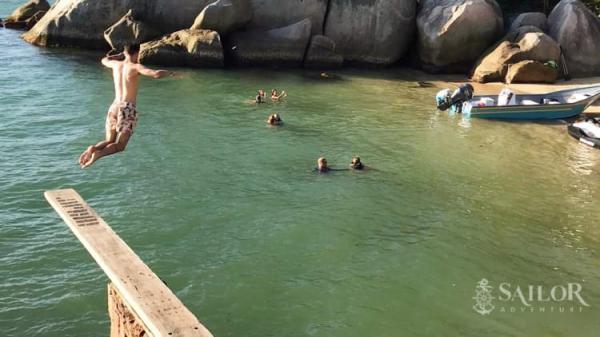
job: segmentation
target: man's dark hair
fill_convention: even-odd
[[[129,44],[125,45],[124,50],[127,53],[131,55],[132,55],[139,52],[140,50],[140,45],[137,43],[132,43],[134,44]]]

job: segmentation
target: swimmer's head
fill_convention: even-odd
[[[271,114],[268,118],[267,123],[271,125],[277,125],[282,123],[282,121],[279,115],[277,114]]]
[[[327,161],[325,157],[319,157],[317,161],[317,169],[320,171],[325,171],[328,169],[328,165]]]
[[[351,168],[355,169],[360,170],[364,168],[364,166],[361,161],[360,157],[356,156],[353,156],[352,158],[351,165],[350,163]]]

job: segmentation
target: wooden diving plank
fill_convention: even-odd
[[[106,274],[122,296],[124,300],[140,319],[154,337],[212,337],[212,335],[143,261],[137,255],[73,189],[49,191],[44,193],[47,200],[66,223]]]

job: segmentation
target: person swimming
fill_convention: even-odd
[[[317,166],[316,170],[321,173],[325,173],[329,171],[330,169],[328,166],[327,159],[324,157],[320,157],[317,161]]]
[[[364,168],[364,166],[362,162],[361,161],[360,157],[356,156],[353,156],[352,159],[350,166],[351,169],[358,170],[363,170]]]
[[[255,103],[257,104],[266,103],[265,97],[265,93],[264,90],[260,89],[261,90],[258,90],[257,96],[255,98]]]
[[[285,90],[281,92],[281,94],[278,93],[277,89],[272,89],[271,94],[271,100],[274,101],[279,101],[283,98],[287,96]]]
[[[268,118],[267,123],[270,125],[279,125],[283,124],[283,122],[281,118],[278,114],[271,114]]]

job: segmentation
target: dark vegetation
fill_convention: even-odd
[[[510,17],[523,12],[542,12],[549,14],[554,7],[560,0],[531,0],[527,1],[517,0],[497,0],[498,4],[502,7],[504,13],[509,17]],[[600,16],[600,0],[582,0],[583,3],[595,13]]]

